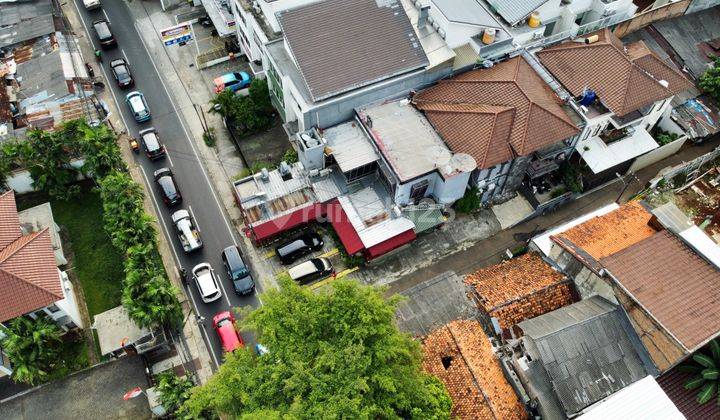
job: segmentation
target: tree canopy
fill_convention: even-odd
[[[44,317],[40,317],[34,320],[24,316],[14,318],[8,323],[8,327],[0,326],[0,330],[6,336],[0,340],[3,351],[11,362],[13,367],[12,377],[16,381],[33,385],[47,380],[52,370],[60,363],[61,339],[61,331],[58,326]]]
[[[714,57],[714,62],[713,67],[709,68],[699,79],[699,83],[698,84],[701,89],[706,92],[712,96],[717,100],[720,101],[720,57]]]
[[[252,312],[241,322],[243,327],[255,331],[257,338],[269,351],[259,357],[249,349],[239,350],[229,355],[214,377],[203,386],[195,389],[183,407],[189,417],[198,417],[205,410],[241,418],[351,418],[355,419],[398,418],[438,419],[450,418],[451,401],[442,382],[421,370],[421,352],[419,344],[397,329],[394,319],[398,298],[384,298],[382,290],[341,279],[332,283],[329,292],[315,294],[284,277],[279,290],[270,290],[263,295],[264,305]]]

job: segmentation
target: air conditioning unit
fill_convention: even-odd
[[[539,40],[543,38],[544,38],[544,34],[541,32],[535,32],[534,34],[533,32],[532,39],[535,40]]]

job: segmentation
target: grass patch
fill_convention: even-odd
[[[88,347],[86,342],[82,339],[65,341],[62,346],[62,363],[50,373],[49,381],[57,380],[89,366]]]
[[[67,230],[74,256],[73,269],[82,286],[91,321],[96,315],[121,304],[122,282],[124,275],[122,254],[114,248],[103,226],[103,210],[100,195],[92,189],[83,188],[81,194],[67,201],[59,200],[50,200],[55,222]],[[24,196],[18,200],[18,207],[27,208],[48,201],[46,196],[39,194],[33,194],[25,200]]]

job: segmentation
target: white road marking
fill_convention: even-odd
[[[187,293],[190,297],[191,301],[193,305],[196,317],[199,315],[198,306],[195,300],[192,292],[190,289],[191,285],[187,281]],[[198,320],[198,328],[200,329],[206,340],[206,343],[210,344],[211,341],[205,329],[204,324],[201,325]],[[211,344],[208,352],[211,354],[212,359],[215,364],[216,368],[219,368],[219,363],[216,356]],[[182,280],[185,282],[185,279]]]
[[[128,59],[126,54],[124,50],[124,49],[121,48],[121,53],[123,56],[125,60],[128,65],[130,64],[129,59]]]
[[[168,152],[166,148],[166,156],[169,162],[171,167],[174,167],[174,165],[170,156],[169,150]]]
[[[105,10],[106,9],[102,9],[103,14],[108,23],[111,23],[111,21],[108,16]]]
[[[134,27],[144,47],[148,54],[150,61],[158,76],[165,91],[186,135],[186,138],[194,152],[199,165],[212,194],[214,200],[222,216],[222,218],[231,237],[234,245],[237,245],[234,232],[223,211],[223,206],[221,205],[216,192],[200,159],[200,154],[194,143],[184,122],[184,118],[179,113],[173,97],[170,93],[153,59],[149,49],[143,38],[136,22],[134,22]]]
[[[202,232],[202,230],[200,227],[196,217],[193,211],[192,206],[188,205],[188,208],[191,215],[196,228],[199,232]]]

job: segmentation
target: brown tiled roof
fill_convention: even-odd
[[[18,214],[16,208],[14,192],[11,190],[0,195],[0,250],[14,241],[21,236],[21,232]]]
[[[487,168],[511,159],[515,156],[524,156],[579,133],[578,129],[562,107],[560,100],[549,87],[522,57],[516,57],[488,69],[473,70],[443,81],[415,95],[412,101],[418,109],[422,110],[444,140],[454,152],[467,153],[474,157],[480,168]]]
[[[436,376],[444,383],[453,402],[452,417],[460,419],[490,419],[499,420],[526,419],[527,415],[515,392],[504,376],[499,362],[493,352],[488,338],[477,321],[469,320],[452,321],[428,335],[423,342],[423,366],[426,371]],[[446,368],[443,364],[443,360],[450,365]]]
[[[683,387],[686,381],[691,378],[694,374],[682,372],[676,367],[657,378],[657,382],[670,399],[687,420],[697,420],[720,419],[720,405],[716,404],[714,399],[705,404],[699,404],[696,400],[698,389],[688,390]]]
[[[695,350],[720,333],[720,271],[697,254],[667,230],[663,230],[627,248],[601,260],[601,262],[630,294],[638,302],[691,352]]]
[[[666,99],[690,86],[682,74],[666,65],[660,65],[661,61],[643,45],[630,44],[627,48],[632,54],[626,52],[622,43],[608,28],[586,36],[599,35],[599,40],[592,44],[588,44],[566,41],[538,52],[537,56],[545,67],[575,96],[580,96],[587,87],[594,90],[605,106],[618,116],[622,116],[651,104],[659,100]],[[669,82],[668,89],[658,82],[663,79]]]
[[[284,11],[278,14],[287,46],[291,53],[314,101],[317,101],[391,77],[425,67],[429,62],[409,20],[398,0],[326,0]]]
[[[574,302],[573,293],[571,283],[564,275],[556,271],[549,265],[536,253],[529,253],[522,256],[477,271],[466,276],[464,281],[473,287],[482,309],[492,317],[496,317],[502,328],[509,328],[522,321],[538,316]]]
[[[64,298],[61,282],[57,268],[49,232],[47,228],[22,237],[14,199],[14,193],[10,191],[0,197],[0,235],[6,238],[11,237],[3,232],[10,232],[12,225],[17,226],[17,235],[13,241],[0,245],[0,311],[0,322],[8,320],[29,312],[39,309]]]
[[[638,201],[631,201],[613,211],[586,221],[558,235],[562,239],[568,240],[588,254],[597,260],[617,252],[653,235],[657,231],[648,224],[653,215]],[[564,242],[551,235],[552,240],[567,249]]]

